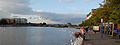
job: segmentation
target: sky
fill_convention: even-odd
[[[84,20],[85,20],[87,13],[88,15],[90,11],[91,13],[91,9],[95,9],[99,7],[99,3],[100,3],[104,0],[0,0],[0,4],[3,4],[1,5],[0,6],[0,18],[13,18],[17,16],[21,18],[25,18],[24,17],[28,19],[30,23],[31,22],[36,23],[36,22],[38,23],[47,22],[45,23],[56,24],[54,23],[59,24],[62,23],[60,24],[70,23],[75,24],[79,24]]]
[[[104,0],[31,0],[30,3],[31,3],[30,6],[33,10],[37,10],[50,12],[61,13],[74,13],[83,14],[87,14],[92,10],[90,9],[95,9],[99,7],[100,7],[99,4],[100,3]]]

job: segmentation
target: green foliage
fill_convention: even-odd
[[[1,21],[0,19],[0,24],[8,24],[7,20],[2,19]]]
[[[45,21],[44,23],[43,21],[43,25],[46,25]]]
[[[120,11],[113,11],[113,12],[110,16],[109,18],[111,19],[108,21],[114,22],[116,24],[120,24],[119,19],[120,21]]]
[[[93,16],[84,23],[80,24],[83,25],[88,25],[86,26],[93,25],[100,25],[101,23],[100,19],[103,18],[104,22],[112,22],[116,24],[120,24],[120,0],[105,0],[107,1],[103,3],[106,3],[104,5],[100,4],[100,8],[97,8],[95,12],[92,13],[94,13]]]

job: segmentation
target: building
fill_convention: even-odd
[[[8,18],[4,18],[0,19],[1,20],[5,20],[8,21],[4,23],[9,23],[7,24],[11,23],[10,19]]]
[[[86,20],[88,20],[92,15],[93,17],[93,15],[96,10],[97,9],[92,9],[92,11],[86,16]]]
[[[27,23],[27,19],[25,18],[4,18],[0,19],[1,20],[6,20],[7,22],[5,23],[12,24],[16,24],[23,23]]]
[[[92,16],[91,13],[91,12],[86,16],[86,20],[87,20]]]
[[[16,24],[23,23],[27,23],[27,19],[25,18],[14,18],[14,19],[16,22]]]

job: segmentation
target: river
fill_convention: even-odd
[[[70,45],[70,44],[69,40],[73,39],[73,33],[77,31],[79,31],[79,30],[71,28],[61,28],[47,27],[0,27],[0,45]]]

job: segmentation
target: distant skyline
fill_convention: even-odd
[[[31,0],[30,2],[30,6],[34,11],[37,10],[41,11],[42,13],[42,11],[45,12],[43,11],[47,12],[60,13],[70,13],[77,14],[75,13],[82,14],[87,14],[92,10],[90,9],[94,9],[100,7],[99,4],[100,3],[104,0]]]

